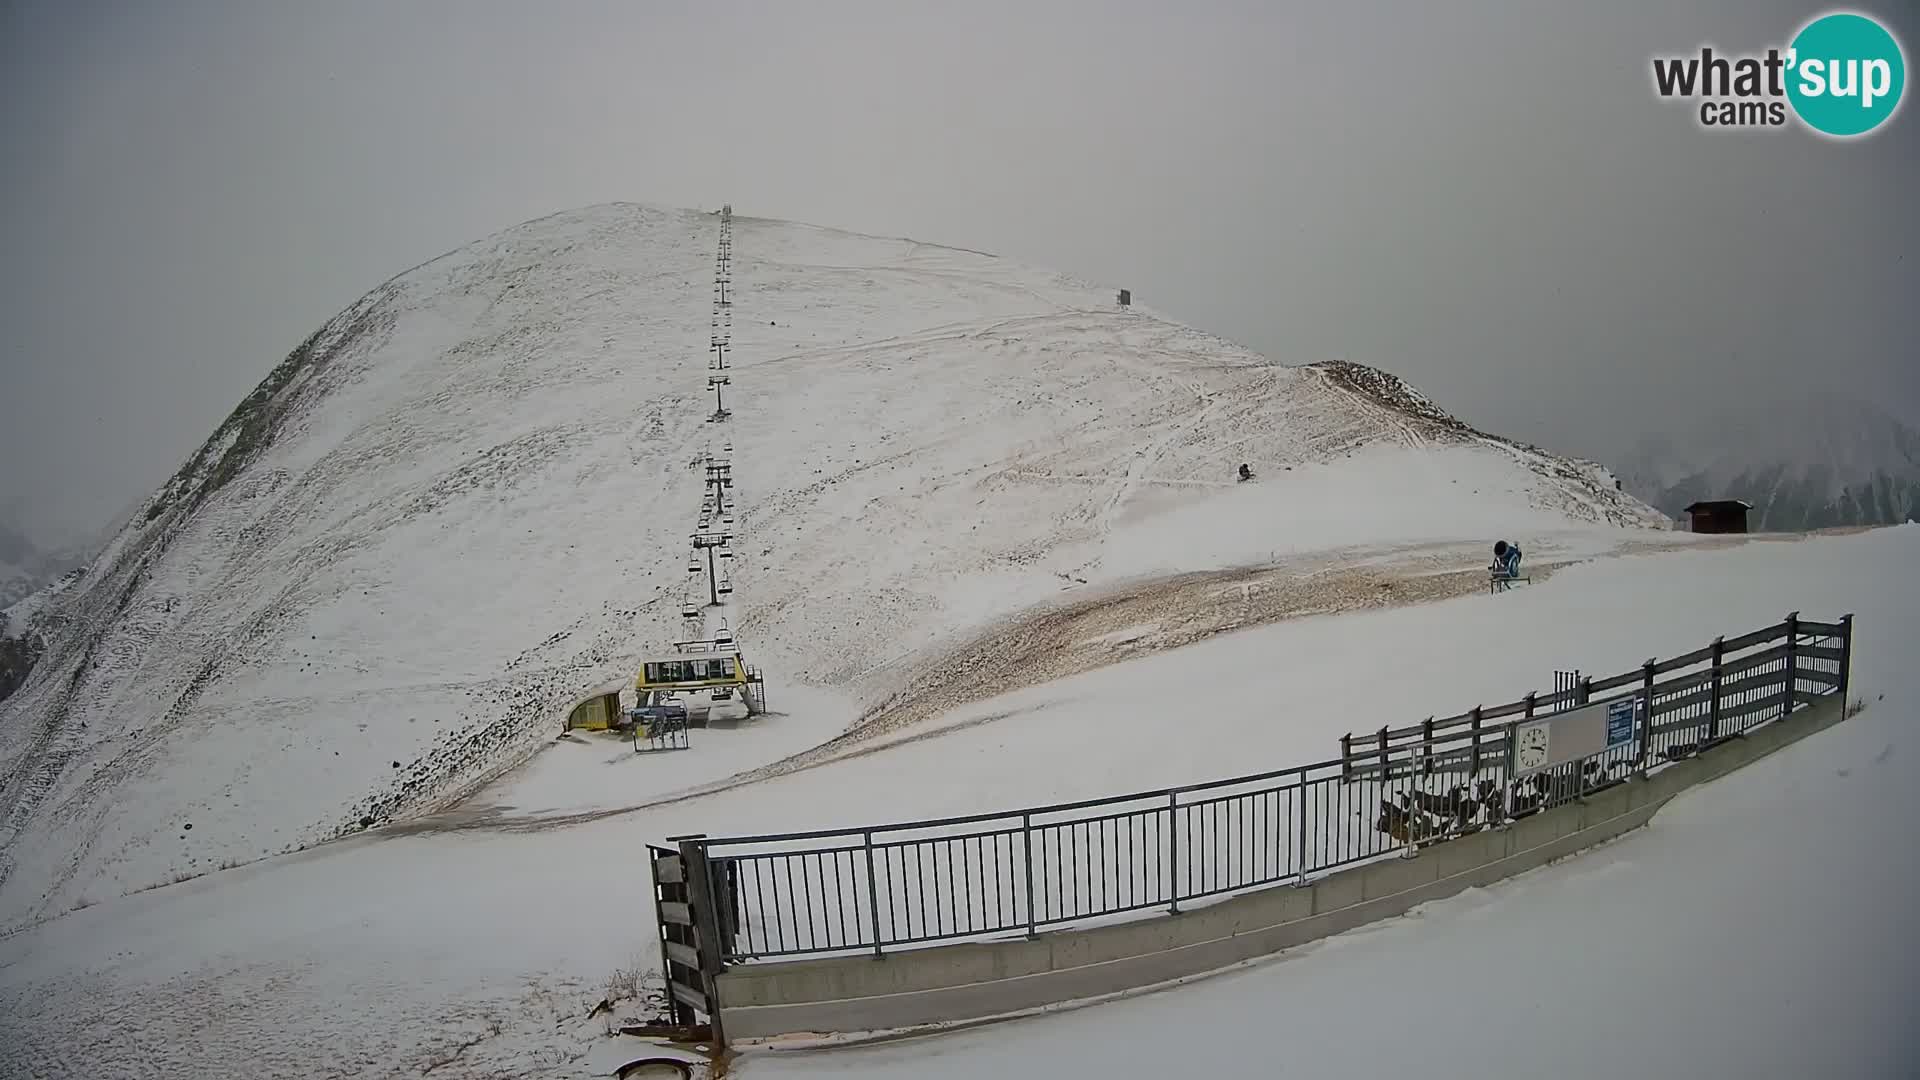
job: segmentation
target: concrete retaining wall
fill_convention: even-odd
[[[1718,777],[1843,719],[1843,699],[1836,693],[1803,710],[1647,777],[1615,786],[1582,801],[1521,819],[1507,829],[1483,831],[1425,849],[1412,859],[1392,858],[1328,875],[1304,887],[1274,886],[1179,913],[1081,929],[1057,930],[1028,939],[956,944],[890,953],[735,966],[718,977],[723,1022],[731,1039],[789,1034],[876,1031],[973,1020],[1137,989],[1216,970],[1401,914],[1418,905],[1515,875],[1640,827],[1680,791]]]

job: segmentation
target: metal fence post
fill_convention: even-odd
[[[1306,802],[1307,782],[1306,775],[1303,771],[1299,777],[1297,788],[1300,798],[1300,810],[1296,817],[1298,847],[1296,849],[1298,864],[1297,886],[1305,886],[1307,878],[1307,843]]]
[[[1350,782],[1352,778],[1352,762],[1351,733],[1341,735],[1340,739],[1341,753],[1341,776],[1342,782]]]
[[[1710,695],[1707,736],[1702,742],[1710,742],[1718,737],[1721,708],[1722,668],[1724,650],[1722,637],[1716,637],[1712,643],[1711,654]]]
[[[1477,780],[1477,773],[1480,763],[1480,750],[1482,723],[1482,706],[1476,705],[1471,711],[1470,716],[1471,738],[1471,753],[1468,774],[1468,781]]]
[[[1169,914],[1178,914],[1179,884],[1178,868],[1179,862],[1179,851],[1177,817],[1177,793],[1169,791],[1168,796],[1168,814],[1169,854],[1168,872],[1169,890]]]
[[[1433,756],[1434,718],[1430,716],[1423,724],[1422,767],[1421,771],[1423,776],[1430,776],[1434,770]]]
[[[1788,613],[1785,621],[1786,631],[1785,682],[1784,701],[1781,715],[1783,718],[1791,714],[1796,704],[1797,678],[1797,660],[1798,610]]]
[[[1517,769],[1517,732],[1520,721],[1510,721],[1505,724],[1505,742],[1502,819],[1498,827],[1504,829],[1511,824],[1514,811],[1515,773]],[[1530,719],[1534,710],[1534,694],[1530,692],[1525,699],[1525,716]]]
[[[1841,657],[1839,676],[1839,690],[1842,703],[1843,715],[1848,705],[1847,695],[1849,689],[1851,645],[1854,614],[1848,612],[1840,621],[1842,629]]]
[[[1033,886],[1033,866],[1031,820],[1031,813],[1022,813],[1022,833],[1024,846],[1025,894],[1027,913],[1027,937],[1032,938],[1037,936],[1035,904]]]
[[[868,878],[868,893],[874,941],[873,945],[874,959],[882,959],[882,933],[878,914],[877,897],[877,887],[871,829],[863,832],[863,842]]]
[[[1642,714],[1639,733],[1639,744],[1636,751],[1635,764],[1637,770],[1644,774],[1650,754],[1650,746],[1653,733],[1653,703],[1656,661],[1651,658],[1643,666],[1643,679],[1641,708]]]
[[[1381,782],[1385,783],[1390,777],[1390,763],[1388,749],[1390,728],[1384,724],[1377,734],[1380,765]]]

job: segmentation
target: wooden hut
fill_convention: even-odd
[[[1743,534],[1748,532],[1748,514],[1752,507],[1749,503],[1739,500],[1705,500],[1695,502],[1684,508],[1690,519],[1690,531],[1696,533]]]

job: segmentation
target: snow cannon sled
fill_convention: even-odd
[[[1530,578],[1521,571],[1522,554],[1518,545],[1511,545],[1502,539],[1495,546],[1495,560],[1489,567],[1490,594],[1506,591],[1516,583],[1530,583]]]

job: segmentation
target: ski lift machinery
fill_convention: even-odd
[[[750,715],[765,712],[764,683],[760,672],[749,664],[730,629],[722,626],[712,638],[674,642],[675,652],[643,658],[633,688],[646,700],[649,695],[728,691],[739,696],[747,705]]]

